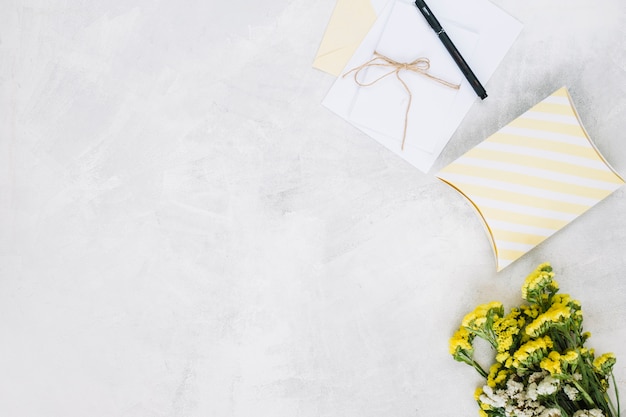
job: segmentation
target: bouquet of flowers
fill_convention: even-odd
[[[594,350],[583,346],[591,334],[583,332],[581,304],[566,294],[558,294],[559,289],[550,264],[544,263],[526,278],[522,288],[522,296],[526,303],[504,315],[503,303],[495,302],[481,305],[465,316],[460,327],[450,341],[450,352],[455,360],[468,364],[477,370],[486,380],[486,385],[477,389],[475,395],[481,417],[619,417],[619,396],[612,370],[616,360],[615,355],[609,352],[596,357]],[[477,336],[485,340],[494,348],[495,361],[487,373],[473,358],[474,350],[473,341]],[[616,407],[608,393],[611,380],[614,387]]]

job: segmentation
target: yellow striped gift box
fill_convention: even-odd
[[[496,259],[497,271],[503,269],[613,192],[624,183],[623,179],[614,171],[592,143],[580,120],[566,87],[555,92],[443,169],[436,176],[454,188],[469,200],[481,217],[491,240]]]

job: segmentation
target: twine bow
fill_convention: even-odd
[[[412,101],[412,94],[407,84],[400,76],[400,72],[404,70],[414,72],[422,75],[447,87],[458,90],[461,85],[455,84],[429,74],[430,62],[428,58],[422,57],[408,63],[404,63],[398,62],[390,58],[375,51],[372,59],[359,66],[352,69],[344,74],[343,77],[353,73],[356,84],[363,87],[371,86],[389,75],[394,74],[407,92],[409,99],[405,113],[404,127],[401,148],[403,151],[405,143],[408,121],[408,117]],[[361,82],[358,78],[360,72],[369,67],[376,67],[391,68],[390,71],[370,82]]]

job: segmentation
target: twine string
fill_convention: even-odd
[[[359,66],[358,66],[343,74],[344,79],[348,75],[352,73],[356,84],[362,87],[371,86],[393,73],[404,88],[408,95],[408,103],[405,112],[404,127],[401,148],[404,151],[408,122],[408,118],[413,96],[408,86],[400,75],[400,71],[410,71],[426,77],[447,87],[458,90],[461,86],[432,75],[427,71],[430,69],[430,60],[424,57],[420,57],[409,63],[402,63],[394,60],[386,56],[374,51],[374,57],[370,60]],[[359,80],[359,73],[369,67],[376,67],[389,68],[392,70],[369,82],[363,82]]]

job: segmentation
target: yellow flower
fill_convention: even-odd
[[[553,303],[556,303],[564,305],[567,304],[571,301],[573,301],[570,296],[571,295],[565,294],[555,294],[553,297]]]
[[[514,357],[510,356],[511,357],[508,357],[504,363],[504,366],[508,369],[512,368],[515,362],[515,361]]]
[[[462,327],[466,328],[472,335],[481,337],[489,342],[494,347],[498,346],[495,335],[493,331],[493,322],[503,316],[504,310],[501,302],[491,302],[489,303],[480,305],[473,311],[465,316],[462,322]]]
[[[540,365],[541,368],[547,371],[551,374],[557,374],[561,373],[561,365],[560,354],[556,351],[551,351],[547,357],[541,360]]]
[[[551,327],[556,324],[563,323],[571,317],[571,310],[569,304],[569,298],[567,298],[565,304],[558,301],[553,303],[545,313],[541,314],[526,327],[525,330],[526,334],[532,337],[537,337],[542,335]]]
[[[483,393],[483,389],[482,387],[478,387],[475,391],[474,396],[475,400],[477,400],[478,401],[480,397]]]
[[[565,354],[560,357],[562,363],[570,364],[574,364],[578,359],[579,356],[577,352],[573,350],[568,350]]]
[[[496,384],[495,380],[498,374],[498,372],[501,368],[502,366],[501,364],[496,362],[496,363],[491,366],[490,369],[487,379],[487,385],[492,388],[496,388]]]
[[[543,263],[537,267],[535,271],[528,275],[522,287],[522,298],[528,301],[535,301],[543,293],[544,289],[554,293],[558,290],[558,284],[553,280],[554,274],[549,263]]]
[[[475,368],[484,379],[481,387],[475,390],[474,397],[479,407],[479,417],[490,417],[507,414],[509,406],[527,406],[518,402],[518,393],[542,406],[546,415],[598,404],[604,410],[596,410],[610,413],[613,409],[606,396],[616,359],[614,353],[606,353],[596,358],[593,349],[582,348],[590,334],[582,331],[582,309],[579,301],[572,299],[568,294],[558,294],[559,287],[549,263],[543,263],[528,275],[522,287],[522,295],[527,304],[513,309],[505,315],[502,303],[495,301],[478,306],[463,318],[462,324],[449,341],[449,350],[456,360],[464,362]],[[487,372],[473,357],[474,351],[473,340],[478,336],[491,345],[495,360]]]
[[[495,320],[493,324],[493,330],[496,336],[497,348],[498,353],[502,353],[508,351],[512,346],[514,341],[514,337],[519,334],[520,330],[519,324],[517,319],[520,314],[520,309],[513,309],[507,316]]]
[[[489,303],[480,305],[475,308],[475,310],[465,316],[462,322],[462,327],[473,328],[481,328],[486,322],[489,315],[500,317],[503,315],[503,307],[502,303],[494,301]]]
[[[609,384],[607,380],[605,379],[601,379],[600,381],[602,388],[603,391],[607,391],[609,387]]]
[[[579,351],[580,355],[584,357],[585,358],[589,358],[593,359],[593,358],[595,355],[595,351],[592,347],[591,349],[585,348],[581,348]]]
[[[501,352],[503,353],[498,353],[496,356],[496,361],[502,364],[504,364],[510,357],[510,353],[508,352]]]
[[[593,366],[596,371],[601,374],[606,375],[611,372],[613,367],[616,362],[616,356],[612,353],[606,353],[596,358],[593,362]]]
[[[507,381],[509,376],[509,372],[505,369],[501,369],[494,380],[496,386],[502,386]]]
[[[474,349],[471,343],[471,336],[467,329],[462,327],[456,331],[452,337],[449,342],[449,351],[451,355],[455,355],[460,351],[466,351],[470,352]]]
[[[539,308],[537,305],[533,304],[531,305],[525,305],[521,306],[522,311],[525,316],[535,319],[539,314]]]
[[[547,335],[545,337],[529,341],[524,344],[514,353],[513,357],[512,366],[516,368],[521,367],[528,367],[537,363],[547,355],[549,349],[551,349],[553,345],[552,340]]]
[[[487,318],[485,317],[477,317],[474,321],[473,326],[471,327],[481,328],[486,324],[487,320]]]

